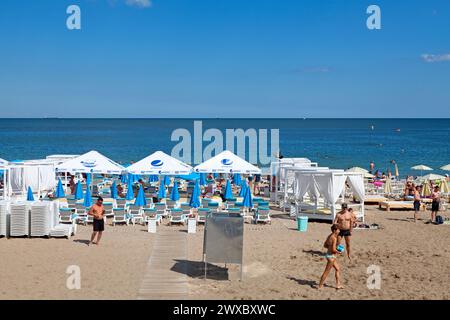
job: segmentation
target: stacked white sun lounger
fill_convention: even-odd
[[[15,203],[11,203],[10,210],[10,236],[14,237],[29,236],[29,220],[30,222],[29,215],[30,217],[29,208],[29,204],[25,202],[19,202]]]
[[[50,236],[53,237],[65,237],[69,239],[72,234],[74,233],[74,226],[71,224],[58,224],[50,230]]]
[[[36,237],[49,236],[51,228],[51,208],[49,202],[38,202],[31,205],[31,227],[30,233],[32,237]]]
[[[1,201],[0,204],[0,237],[5,236],[9,236],[9,231],[8,233],[9,225],[9,203],[6,201]]]

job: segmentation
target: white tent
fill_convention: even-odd
[[[7,166],[9,162],[1,158],[0,159],[0,168],[3,167]]]
[[[120,174],[125,171],[125,168],[119,164],[101,154],[96,151],[91,151],[61,164],[56,167],[56,172],[69,172],[73,174],[80,173],[87,173],[110,174]]]
[[[192,172],[192,167],[169,155],[161,151],[156,152],[126,168],[127,171],[133,174],[148,175],[186,175]]]
[[[253,174],[261,174],[261,170],[257,167],[253,165],[229,151],[225,150],[219,154],[200,164],[193,168],[195,172],[206,173],[230,173]]]

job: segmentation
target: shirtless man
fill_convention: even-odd
[[[431,218],[431,222],[435,222],[436,220],[436,216],[439,210],[440,202],[440,189],[437,185],[431,195],[432,201]]]
[[[337,240],[338,246],[341,242],[342,238],[345,238],[346,246],[347,256],[350,260],[350,240],[351,234],[353,230],[354,224],[356,222],[356,218],[354,214],[348,210],[348,206],[344,203],[341,211],[337,213],[336,217],[333,223],[338,225],[340,231]]]
[[[418,218],[418,214],[420,210],[421,202],[421,192],[420,186],[416,186],[418,187],[413,187],[414,192],[413,190],[414,201],[413,206],[414,204],[414,222],[416,222]]]
[[[104,217],[105,211],[103,205],[103,199],[102,197],[98,197],[97,203],[93,205],[90,209],[88,213],[89,215],[93,216],[93,232],[91,238],[90,244],[95,244],[99,245],[100,240],[102,236],[102,232],[104,231]],[[97,242],[94,242],[94,240],[97,235]]]
[[[327,250],[325,257],[327,260],[327,264],[325,269],[321,277],[319,285],[317,288],[320,289],[323,287],[324,283],[332,268],[336,269],[335,270],[336,285],[336,289],[343,289],[340,283],[340,268],[337,262],[337,255],[341,253],[337,251],[337,238],[340,231],[338,225],[334,224],[331,227],[332,233],[328,236],[324,244],[324,246]]]

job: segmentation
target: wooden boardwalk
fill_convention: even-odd
[[[186,261],[187,257],[187,233],[176,230],[162,230],[157,233],[152,253],[149,259],[146,269],[144,278],[138,295],[138,299],[149,299],[154,300],[158,299],[165,300],[175,299],[177,300],[188,299],[189,291],[188,285]]]

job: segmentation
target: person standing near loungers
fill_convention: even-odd
[[[432,198],[431,220],[431,222],[435,222],[436,220],[436,216],[439,210],[440,202],[440,188],[437,186],[436,186],[431,196]]]
[[[337,249],[338,244],[337,239],[340,231],[338,225],[334,224],[331,227],[332,233],[328,236],[324,244],[324,248],[326,248],[327,252],[325,256],[327,263],[326,267],[321,277],[320,282],[317,289],[321,289],[332,268],[336,269],[335,270],[336,285],[336,289],[343,289],[340,283],[340,268],[337,262],[337,255],[341,253]]]
[[[421,192],[420,186],[416,186],[418,187],[413,187],[414,192],[413,190],[414,201],[413,206],[414,204],[414,222],[416,222],[418,218],[418,214],[420,210],[421,202]]]
[[[353,228],[356,221],[356,218],[354,214],[348,210],[348,206],[344,203],[342,206],[342,211],[338,212],[334,221],[333,224],[337,224],[340,230],[337,240],[337,245],[339,245],[343,237],[345,239],[346,245],[347,257],[351,260],[350,253],[350,238],[352,234]]]
[[[90,244],[95,244],[99,245],[100,240],[102,236],[102,232],[104,231],[104,217],[105,211],[103,205],[103,199],[102,197],[98,197],[96,204],[93,205],[90,209],[88,214],[92,216],[93,216],[93,232],[91,238]],[[97,240],[95,243],[94,240],[97,235]]]

